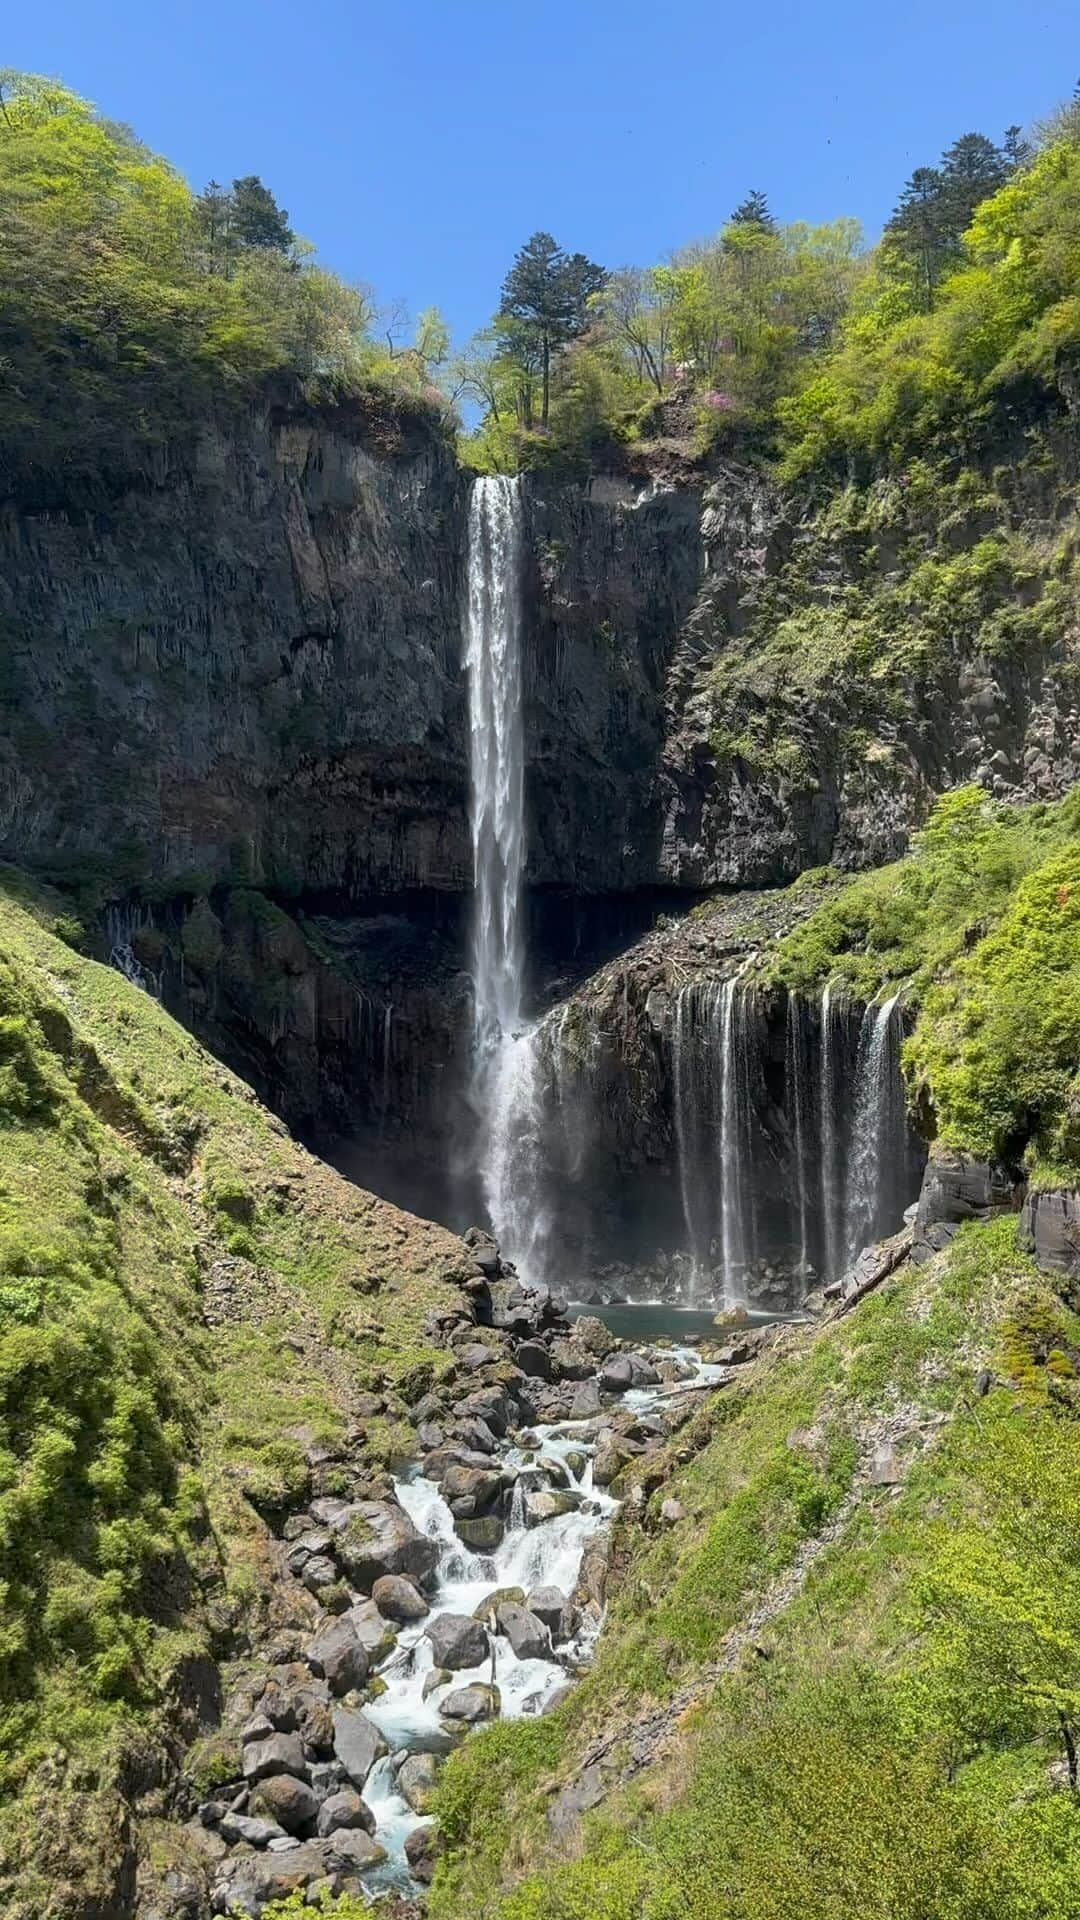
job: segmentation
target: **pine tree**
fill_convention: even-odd
[[[541,422],[546,427],[549,415],[550,365],[552,353],[579,335],[589,320],[589,301],[606,284],[607,272],[580,252],[568,256],[549,233],[536,232],[519,251],[503,285],[500,314],[513,325],[504,334],[512,348],[515,338],[522,348],[533,347],[539,354],[542,387]]]
[[[751,190],[731,215],[729,224],[754,226],[768,232],[775,232],[776,223],[770,211],[765,193],[759,190]]]
[[[295,236],[288,224],[288,213],[279,207],[274,196],[257,175],[252,175],[233,180],[231,232],[237,246],[268,248],[285,253],[293,246]]]

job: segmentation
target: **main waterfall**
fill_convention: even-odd
[[[532,1032],[523,1019],[525,946],[522,922],[525,847],[521,643],[521,504],[518,480],[504,476],[478,477],[472,489],[468,529],[468,572],[465,611],[465,657],[469,685],[471,813],[475,888],[471,951],[474,1010],[472,1099],[478,1122],[478,1170],[491,1226],[505,1253],[526,1272],[546,1229],[542,1213],[530,1202],[534,1184],[530,1175],[541,1150],[539,1069]]]

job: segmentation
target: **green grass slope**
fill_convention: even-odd
[[[1068,1750],[1080,1710],[1080,1320],[1016,1250],[1014,1219],[969,1229],[929,1268],[905,1271],[843,1319],[814,1334],[787,1331],[741,1387],[717,1395],[637,1520],[631,1503],[617,1530],[615,1592],[594,1670],[547,1720],[484,1732],[450,1761],[437,1800],[449,1848],[430,1899],[437,1920],[896,1920],[1061,1920],[1080,1913],[1080,1805],[1068,1782]],[[565,1786],[590,1781],[603,1797],[576,1823],[557,1819]],[[674,1493],[686,1511],[682,1523],[664,1526],[658,1503]]]
[[[229,1656],[266,1607],[265,1518],[305,1492],[310,1446],[344,1437],[385,1461],[399,1440],[397,1382],[417,1363],[442,1364],[418,1333],[426,1314],[447,1302],[463,1251],[451,1236],[359,1192],[299,1148],[242,1084],[202,1050],[146,995],[64,943],[57,903],[29,893],[9,871],[0,890],[0,1900],[27,1914],[115,1910],[132,1867],[129,1803],[149,1786],[165,1793],[172,1763],[197,1728],[213,1659]],[[374,1387],[385,1411],[372,1418],[358,1396]]]

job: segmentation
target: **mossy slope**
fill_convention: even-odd
[[[149,997],[57,938],[59,903],[29,890],[8,870],[0,897],[0,1747],[3,1791],[0,1884],[27,1913],[81,1911],[88,1897],[117,1902],[133,1866],[129,1806],[148,1785],[166,1795],[171,1763],[212,1707],[214,1659],[229,1654],[266,1606],[263,1518],[305,1491],[310,1446],[344,1438],[384,1460],[398,1442],[396,1381],[416,1363],[442,1364],[419,1332],[428,1312],[448,1302],[464,1253],[453,1237],[355,1190],[298,1147],[246,1088],[177,1027]],[[358,1395],[374,1387],[386,1411],[371,1419]]]

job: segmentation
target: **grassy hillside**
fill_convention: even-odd
[[[616,1543],[621,1574],[595,1669],[545,1722],[486,1731],[450,1761],[438,1799],[449,1851],[431,1898],[434,1920],[707,1920],[1063,1920],[1080,1912],[1080,1815],[1066,1756],[1080,1709],[1080,1321],[1016,1251],[1014,1220],[969,1230],[929,1269],[906,1271],[844,1319],[814,1336],[788,1331],[741,1390],[726,1389],[699,1418],[687,1459],[649,1500],[643,1522],[623,1518]],[[580,1824],[559,1819],[561,1790],[574,1781],[592,1786]],[[675,1494],[687,1517],[673,1528],[661,1524],[659,1502]]]
[[[197,1731],[213,1685],[211,1659],[227,1658],[273,1601],[263,1574],[267,1516],[306,1489],[311,1447],[344,1440],[384,1461],[398,1440],[396,1381],[419,1359],[441,1364],[418,1334],[427,1313],[447,1300],[461,1250],[452,1237],[357,1191],[297,1147],[245,1089],[142,993],[66,944],[77,929],[8,871],[0,891],[0,1894],[28,1913],[67,1911],[66,1886],[99,1894],[105,1912],[131,1868],[128,1802],[166,1784],[179,1747]],[[383,1411],[372,1416],[363,1391],[374,1388]]]

